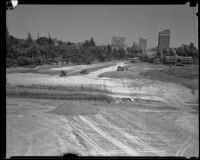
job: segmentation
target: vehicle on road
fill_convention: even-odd
[[[61,70],[60,73],[60,77],[66,77],[67,76],[67,72],[63,70]]]
[[[88,74],[88,71],[85,69],[84,69],[79,72],[82,74]]]
[[[117,69],[117,71],[128,71],[128,70],[130,66],[118,66]]]
[[[137,57],[133,58],[131,58],[131,63],[139,63],[140,61],[141,60]]]
[[[160,64],[161,63],[159,59],[155,60],[154,64]]]
[[[177,66],[184,66],[183,62],[178,62],[174,65]]]
[[[184,64],[181,58],[178,58],[176,64],[175,62],[175,66],[184,66]]]
[[[117,67],[117,71],[123,71],[125,69],[123,67],[119,66]]]

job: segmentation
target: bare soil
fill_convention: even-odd
[[[33,156],[62,155],[70,152],[85,156],[179,156],[194,157],[199,155],[199,132],[198,127],[199,109],[198,111],[199,103],[197,100],[198,96],[198,90],[191,90],[192,87],[184,87],[183,82],[173,81],[168,81],[169,75],[160,71],[167,66],[148,64],[144,63],[140,64],[134,64],[129,72],[116,72],[117,65],[124,65],[124,63],[119,63],[115,66],[109,67],[95,71],[83,76],[73,76],[65,78],[43,74],[19,73],[11,73],[7,74],[7,79],[10,84],[7,89],[20,85],[22,90],[32,90],[28,93],[35,96],[37,95],[36,99],[24,98],[7,96],[6,114],[7,157],[16,155],[27,156]],[[90,90],[81,90],[80,85],[91,85],[89,86],[105,85],[109,91],[105,93],[110,95],[116,100],[109,103],[101,101],[74,101],[64,100],[42,99],[43,92],[49,93],[48,88],[42,88],[38,95],[37,85],[44,85],[45,83],[54,84],[59,84],[66,87],[60,88],[55,86],[55,95],[61,95],[65,92],[79,94],[89,92],[94,96],[94,92],[101,93],[98,89]],[[103,74],[106,72],[110,72],[114,78],[99,78],[98,74]],[[194,88],[198,86],[189,79],[187,83]],[[155,79],[147,77],[153,75]],[[16,92],[21,88],[18,86]],[[123,98],[128,101],[122,101]],[[31,88],[34,83],[35,87]],[[32,92],[36,89],[35,93]]]
[[[151,105],[143,103],[141,107],[139,102],[127,104],[117,104],[113,103],[109,104],[101,102],[87,102],[56,100],[52,100],[12,98],[7,98],[7,117],[6,125],[7,127],[6,150],[7,157],[14,156],[56,156],[68,153],[77,153],[83,156],[169,156],[198,156],[199,152],[198,145],[198,130],[194,129],[199,127],[197,122],[196,124],[197,115],[189,113],[185,111],[177,111],[166,108],[162,110],[155,108],[161,106],[155,102]],[[182,121],[186,122],[187,119],[187,123],[183,124]]]

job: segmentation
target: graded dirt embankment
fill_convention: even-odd
[[[126,65],[123,63],[119,63],[115,66],[104,68],[94,72],[90,72],[90,73],[86,75],[82,75],[66,77],[59,77],[58,75],[54,76],[38,74],[24,73],[17,73],[7,74],[7,79],[9,84],[25,85],[29,85],[34,84],[38,85],[71,86],[104,86],[114,94],[108,94],[111,96],[117,98],[129,98],[132,100],[136,99],[161,101],[165,103],[168,103],[179,106],[188,106],[188,103],[196,103],[198,99],[197,100],[198,95],[193,94],[198,92],[193,92],[189,89],[183,86],[178,84],[165,82],[161,81],[155,80],[148,79],[138,75],[146,69],[148,64],[133,65],[133,66],[129,72],[116,72],[117,66]],[[103,74],[106,72],[110,72],[114,71],[116,75],[123,77],[123,79],[119,78],[120,79],[112,78],[100,78],[97,76]],[[127,79],[127,75],[134,77],[136,76],[138,78]],[[161,77],[163,76],[158,74],[157,77]],[[153,68],[157,67],[155,66],[149,65]]]
[[[118,62],[114,61],[110,61],[112,62],[100,62],[92,64],[84,65],[67,64],[61,65],[62,64],[56,65],[46,65],[36,66],[16,67],[11,67],[6,69],[6,73],[31,73],[55,75],[59,75],[60,71],[63,70],[67,71],[68,74],[66,75],[71,76],[78,75],[81,70],[83,69],[87,69],[89,73],[100,69],[112,66],[116,64]]]
[[[186,79],[183,74],[182,75],[178,77],[176,75],[168,73],[169,67],[170,66],[163,65],[159,65],[159,68],[156,68],[157,66],[158,65],[148,64],[144,63],[146,64],[135,64],[126,71],[117,71],[105,72],[99,75],[100,78],[106,78],[108,77],[113,80],[116,79],[124,84],[124,88],[128,91],[126,92],[131,94],[133,98],[138,95],[144,99],[164,101],[162,102],[168,102],[172,100],[172,102],[177,104],[178,105],[184,105],[185,102],[194,103],[198,103],[198,78],[188,78],[188,75]],[[187,74],[186,71],[184,74]],[[198,72],[194,73],[197,74]],[[171,100],[168,99],[170,98]]]
[[[97,155],[110,156],[198,156],[199,152],[198,143],[198,103],[195,103],[198,96],[194,96],[194,92],[182,85],[149,79],[137,75],[145,70],[149,71],[147,64],[140,66],[134,65],[131,72],[118,72],[123,79],[109,78],[99,78],[98,75],[105,72],[116,71],[118,65],[124,65],[124,63],[120,63],[115,66],[104,68],[86,75],[66,77],[52,76],[45,74],[17,73],[7,74],[7,80],[11,85],[28,85],[28,87],[33,84],[38,85],[50,84],[71,87],[71,90],[63,87],[64,91],[77,91],[70,86],[87,86],[105,85],[108,90],[113,93],[106,92],[111,96],[117,98],[129,98],[133,100],[126,103],[118,102],[120,103],[107,103],[91,101],[73,101],[38,99],[7,98],[6,114],[7,136],[7,156],[34,156],[61,155],[69,152],[76,153],[85,156],[93,156]],[[131,79],[126,79],[126,74],[132,74],[138,77]],[[55,94],[64,94],[59,92]]]
[[[198,156],[199,152],[198,145],[198,132],[194,130],[192,134],[190,128],[183,128],[179,123],[175,123],[178,119],[179,115],[184,115],[186,111],[173,110],[164,108],[161,110],[156,108],[161,106],[161,104],[155,102],[150,105],[149,103],[143,103],[141,108],[140,102],[133,102],[130,104],[111,104],[96,102],[88,102],[53,100],[48,100],[13,98],[7,98],[6,135],[6,151],[7,157],[14,156],[57,156],[69,153],[76,153],[83,156],[163,156]],[[198,119],[198,114],[192,114],[193,119]],[[198,125],[194,123],[190,123],[191,126],[198,127]]]

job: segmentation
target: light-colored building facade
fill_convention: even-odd
[[[137,49],[141,48],[138,46],[140,45],[135,42],[133,42],[132,48]]]
[[[147,40],[143,38],[140,37],[139,40],[139,47],[142,51],[142,54],[146,54],[146,50]]]
[[[126,46],[125,45],[125,38],[124,37],[116,36],[111,38],[113,39],[112,40],[111,45],[112,49],[118,49],[123,48],[124,50]]]
[[[158,38],[158,51],[169,50],[170,48],[170,30],[168,29],[166,29],[162,31],[160,33],[159,31]]]
[[[157,56],[156,55],[156,50],[148,49],[147,48],[146,54],[151,57]]]

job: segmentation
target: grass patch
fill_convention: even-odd
[[[77,87],[73,87],[53,86],[38,86],[34,85],[36,86],[7,86],[6,89],[6,95],[9,97],[31,98],[38,99],[50,99],[69,100],[88,100],[101,101],[105,101],[109,102],[113,99],[111,97],[107,95],[104,91],[96,89],[92,90],[93,89],[81,89]]]
[[[63,104],[59,106],[55,109],[51,111],[49,111],[49,113],[58,114],[67,116],[80,115],[97,114],[100,109],[100,107],[99,107],[85,103],[76,102],[76,103],[71,102],[67,102],[66,105],[63,105]]]
[[[191,105],[190,107],[196,111],[194,112],[199,112],[199,106],[195,105]]]
[[[112,71],[110,72],[106,72],[99,75],[98,77],[106,77],[110,78],[123,79],[134,79],[138,77],[137,75],[130,71]]]
[[[193,90],[195,90],[199,87],[198,80],[198,74],[196,74],[192,76],[188,75],[188,73],[187,73],[180,75],[173,73],[169,72],[169,70],[147,70],[149,71],[139,73],[139,74],[141,78],[145,78],[153,80],[157,80],[160,81],[173,83],[180,84],[189,88]]]
[[[90,92],[107,93],[112,93],[108,90],[107,89],[105,85],[96,85],[88,84],[88,85],[86,84],[82,85],[70,86],[54,85],[41,85],[31,84],[33,85],[24,86],[26,85],[9,86],[8,85],[8,89],[11,88],[15,88],[27,90],[28,88],[31,92],[31,88],[33,92],[35,90],[41,91],[41,92],[46,90],[50,91],[71,92],[69,93],[78,92]]]
[[[154,107],[155,109],[164,110],[179,110],[175,107],[169,106],[164,106],[162,107]]]

